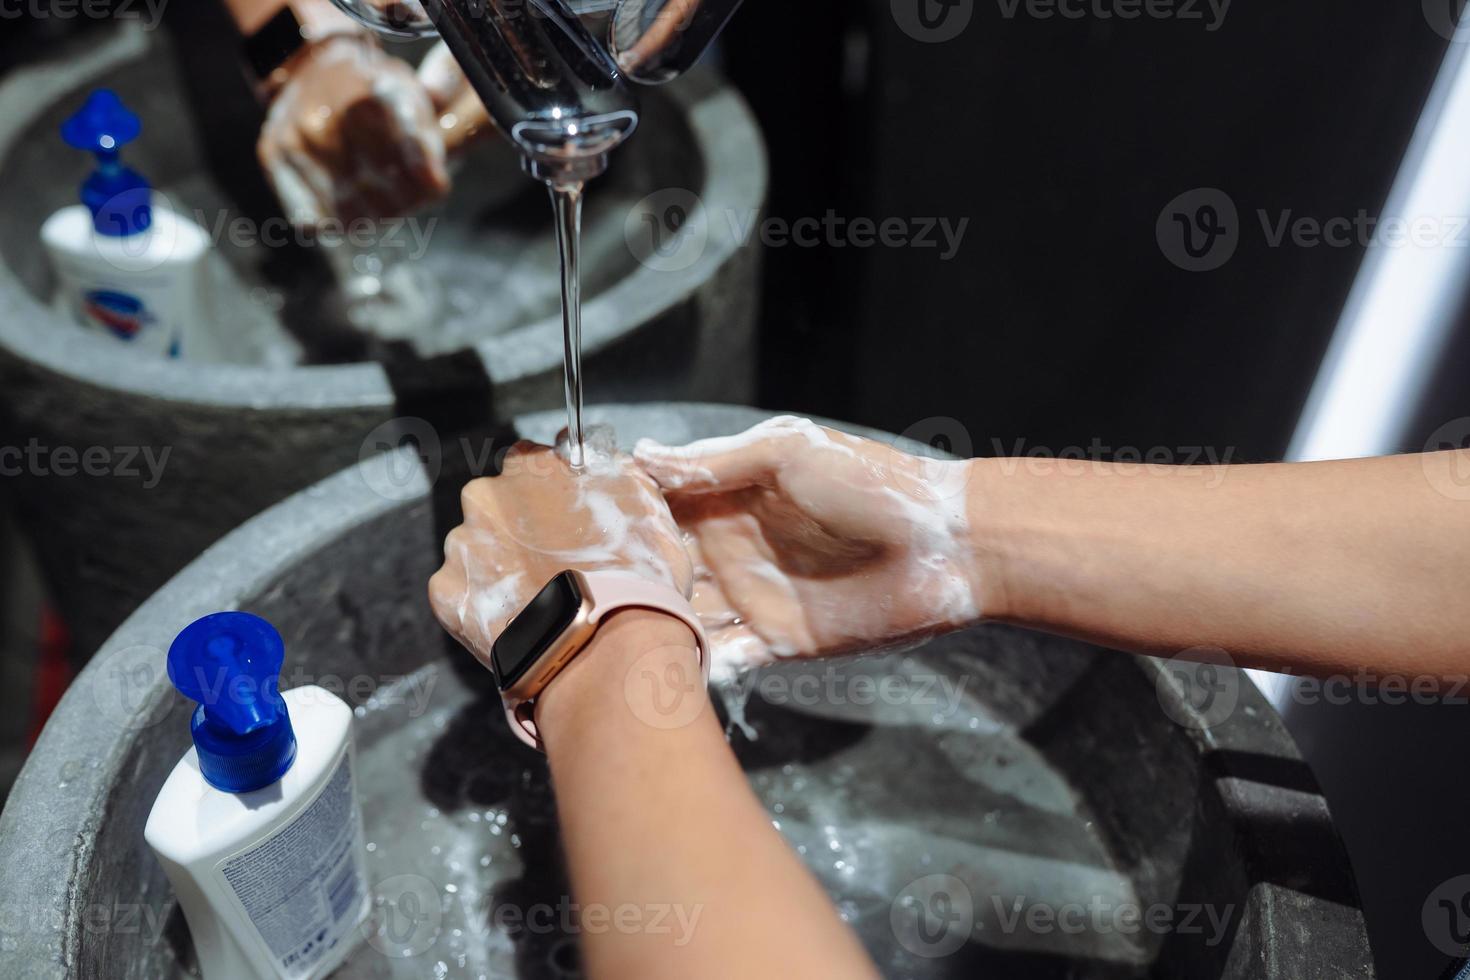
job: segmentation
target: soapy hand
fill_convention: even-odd
[[[592,453],[587,466],[575,471],[560,451],[522,441],[507,454],[499,477],[477,479],[466,485],[462,495],[464,523],[449,534],[445,544],[445,564],[431,579],[428,592],[438,620],[473,654],[488,666],[493,643],[504,628],[554,576],[565,570],[623,569],[690,594],[693,572],[678,529],[656,484],[626,455],[609,451]]]
[[[330,36],[303,53],[290,69],[290,77],[273,101],[258,143],[258,154],[292,221],[308,227],[332,217],[346,222],[406,215],[442,197],[449,189],[445,140],[430,96],[408,64],[383,52],[369,36],[356,34]]]
[[[458,62],[442,40],[425,57],[418,70],[419,80],[430,97],[440,120],[440,126],[448,155],[455,158],[481,136],[494,131],[492,120]]]
[[[832,431],[804,419],[780,416],[737,436],[711,439],[674,449],[643,440],[634,455],[665,491],[695,565],[694,605],[711,636],[715,673],[726,675],[782,657],[831,655],[918,642],[977,621],[984,607],[981,582],[968,533],[967,496],[968,464],[914,457],[882,444]]]

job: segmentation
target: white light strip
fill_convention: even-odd
[[[1362,457],[1397,452],[1453,326],[1470,278],[1470,227],[1462,227],[1470,215],[1470,17],[1458,25],[1414,133],[1292,440],[1287,459],[1300,461]],[[1247,672],[1277,708],[1286,715],[1293,677],[1254,670]],[[1415,222],[1430,231],[1416,242]]]
[[[1397,452],[1429,374],[1440,355],[1465,292],[1470,266],[1470,230],[1460,225],[1470,219],[1470,23],[1467,17],[1449,48],[1341,317],[1293,439],[1288,458],[1296,460],[1351,458]],[[1384,239],[1390,219],[1399,219],[1399,244]],[[1416,221],[1427,230],[1428,240],[1413,242]]]

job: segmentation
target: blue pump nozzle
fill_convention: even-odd
[[[284,660],[284,643],[270,622],[248,613],[222,612],[199,619],[181,632],[171,646],[167,660],[168,677],[178,691],[199,704],[190,723],[203,777],[218,789],[234,793],[247,792],[273,784],[290,768],[296,756],[296,741],[286,707],[279,690],[279,676]]]
[[[81,187],[81,200],[92,211],[96,232],[113,237],[126,237],[146,231],[152,224],[152,189],[147,179],[121,164],[120,149],[137,139],[142,129],[139,118],[129,111],[113,91],[103,89],[93,92],[81,109],[62,125],[61,134],[67,145],[96,155],[98,167]]]

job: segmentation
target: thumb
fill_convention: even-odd
[[[772,483],[788,456],[789,444],[787,437],[793,431],[792,420],[781,418],[764,422],[739,435],[700,440],[681,447],[665,446],[649,439],[639,440],[633,456],[665,491],[689,493],[727,492]]]

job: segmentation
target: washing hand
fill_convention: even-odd
[[[482,136],[495,131],[491,118],[462,69],[442,40],[425,57],[418,70],[419,80],[429,95],[439,118],[447,152],[453,160]]]
[[[836,654],[916,642],[976,622],[984,609],[984,585],[968,530],[967,498],[970,464],[914,457],[877,442],[841,434],[803,419],[783,417],[764,422],[740,436],[705,440],[678,449],[640,441],[634,456],[664,490],[695,566],[694,604],[709,632],[717,674],[785,657]]]
[[[345,222],[407,215],[441,198],[449,189],[445,139],[431,96],[408,64],[383,52],[370,37],[358,33],[327,37],[301,54],[289,69],[289,77],[272,102],[257,148],[260,159],[293,222],[310,228],[331,217]]]
[[[429,583],[430,600],[441,624],[481,661],[489,665],[492,645],[503,629],[554,576],[565,570],[624,569],[690,594],[692,569],[669,509],[653,480],[624,454],[597,453],[582,470],[574,470],[556,449],[522,442],[507,453],[500,476],[475,480],[462,491],[464,523],[449,534],[445,544],[445,564]]]

